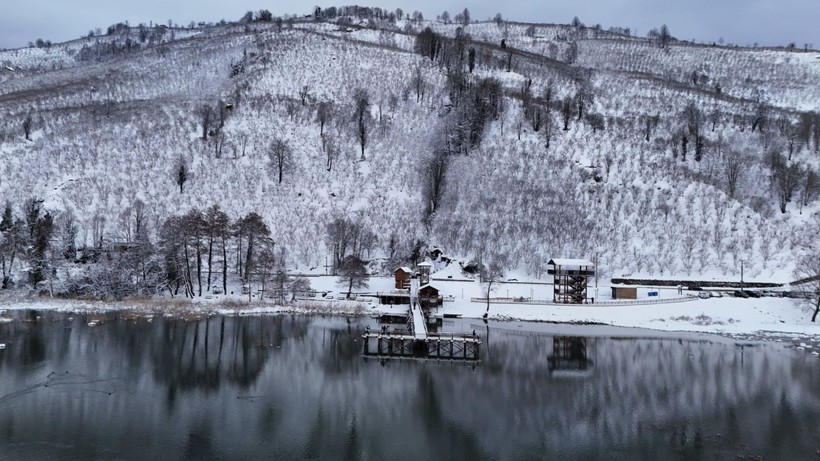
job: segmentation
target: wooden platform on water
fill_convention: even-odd
[[[363,343],[363,355],[383,358],[398,357],[408,357],[425,359],[448,360],[465,360],[476,361],[480,359],[480,349],[481,341],[478,335],[468,335],[449,333],[427,333],[423,339],[414,334],[375,332],[368,332],[362,335]]]

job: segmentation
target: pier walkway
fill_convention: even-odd
[[[384,328],[378,332],[368,330],[362,335],[363,343],[363,355],[384,358],[400,358],[443,359],[477,361],[480,357],[480,348],[481,340],[477,334],[439,333],[432,333],[428,331],[425,313],[418,304],[413,304],[408,309],[407,323],[409,332],[391,332]]]
[[[422,342],[428,338],[428,331],[424,315],[421,308],[418,304],[415,304],[410,307],[408,314],[408,318],[412,323],[409,322],[410,324],[411,331],[415,339]]]

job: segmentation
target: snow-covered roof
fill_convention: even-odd
[[[430,262],[424,261],[426,262],[419,263],[418,266],[419,267],[431,267],[434,265]]]
[[[439,291],[438,288],[437,288],[430,284],[425,284],[418,289],[420,290],[425,288],[429,288],[428,287],[436,290]]]
[[[413,271],[409,268],[405,266],[403,266],[398,268],[393,272],[399,272],[397,271],[401,270],[407,273],[412,273]]]
[[[571,259],[555,258],[557,259],[552,259],[547,263],[551,265],[562,266],[585,266],[594,267],[593,263],[587,260],[583,259]]]

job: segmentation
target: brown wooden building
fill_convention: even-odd
[[[423,308],[429,309],[434,308],[441,306],[443,302],[443,298],[440,294],[439,290],[431,285],[427,284],[419,288],[419,301]]]
[[[413,272],[410,268],[406,267],[400,267],[394,271],[395,281],[395,287],[397,290],[408,289],[410,288],[410,282]]]
[[[611,288],[612,292],[612,299],[626,299],[637,300],[637,287],[616,287],[614,286]]]

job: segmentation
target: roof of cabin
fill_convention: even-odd
[[[555,258],[557,259],[552,259],[547,263],[551,265],[562,266],[581,266],[594,267],[594,264],[588,260],[582,259],[573,259]]]

